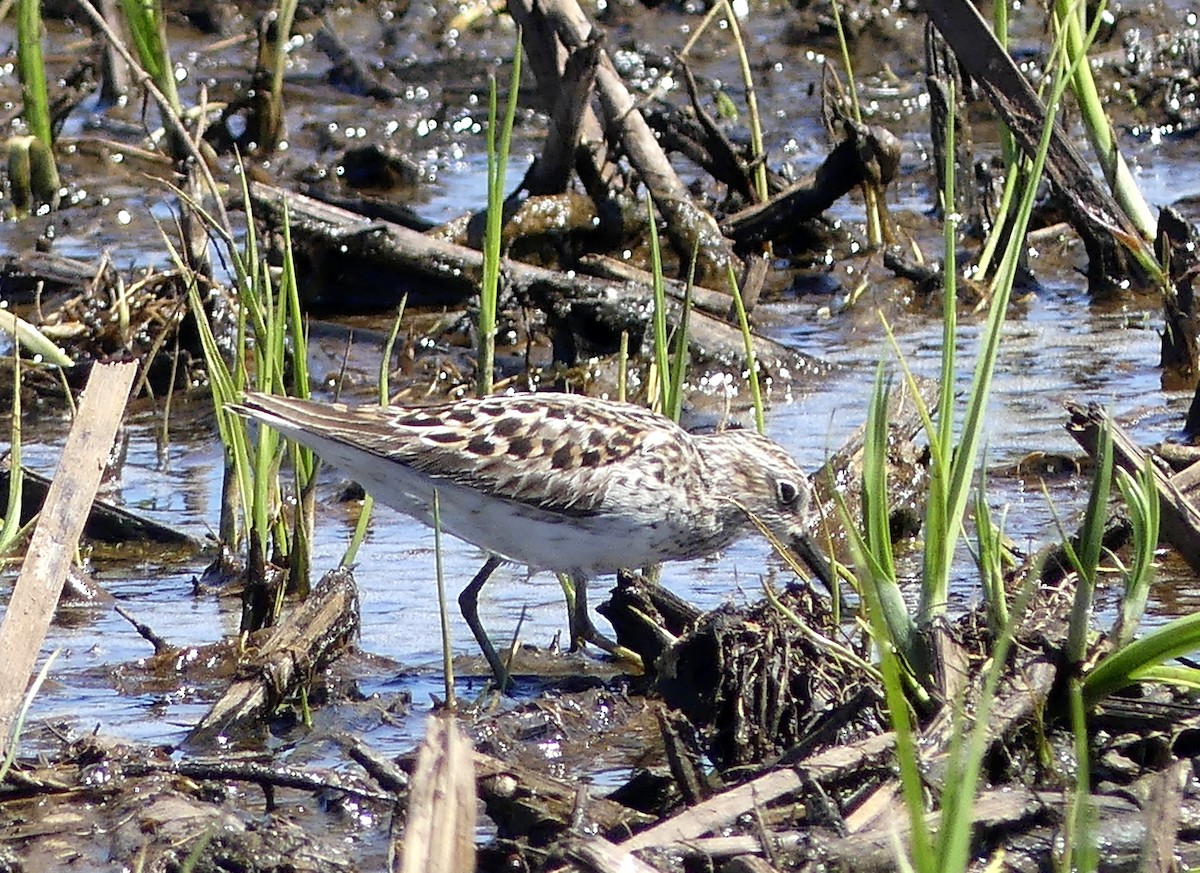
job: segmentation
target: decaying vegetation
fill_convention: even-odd
[[[1200,864],[1192,767],[1200,619],[1190,613],[1145,629],[1155,565],[1174,556],[1200,572],[1195,456],[1183,446],[1142,447],[1099,405],[1070,404],[1062,422],[1090,459],[1068,461],[1089,500],[1081,523],[1064,518],[1026,552],[1008,541],[988,489],[988,401],[1011,302],[1039,281],[1030,241],[1070,234],[1084,250],[1078,266],[1093,302],[1149,297],[1163,314],[1163,376],[1193,390],[1197,379],[1194,230],[1179,207],[1153,215],[1120,153],[1121,134],[1139,125],[1193,132],[1195,34],[1115,44],[1116,15],[1065,0],[1036,12],[1035,63],[1016,61],[1003,2],[988,21],[968,2],[889,6],[715,4],[704,13],[623,2],[585,9],[572,0],[521,0],[444,12],[390,2],[353,7],[186,7],[73,0],[57,11],[18,0],[20,111],[8,149],[7,202],[27,240],[0,263],[0,329],[13,340],[0,388],[13,420],[0,553],[22,563],[0,632],[11,666],[0,674],[0,865],[8,869],[264,870],[1091,869],[1166,871]],[[644,668],[638,675],[549,653],[513,652],[518,694],[463,700],[446,643],[446,686],[421,747],[394,759],[348,729],[317,727],[322,712],[355,712],[359,604],[352,563],[372,512],[367,498],[341,567],[311,567],[319,460],[225,411],[244,391],[341,392],[379,403],[543,387],[625,396],[679,418],[702,370],[734,372],[739,405],[757,409],[838,370],[764,330],[763,309],[811,265],[854,260],[862,284],[839,286],[831,321],[877,309],[893,350],[880,363],[860,430],[812,476],[821,518],[817,553],[783,557],[789,578],[764,582],[760,603],[702,612],[630,568],[600,611]],[[28,755],[27,707],[54,667],[36,660],[83,537],[101,555],[131,545],[209,564],[196,588],[240,597],[238,636],[181,649],[120,605],[155,655],[113,672],[118,687],[200,687],[210,710],[165,749],[97,735],[56,737]],[[320,87],[381,111],[415,88],[440,88],[442,106],[472,104],[487,135],[487,194],[474,213],[432,228],[402,204],[422,186],[419,150],[316,132],[292,101]],[[208,439],[220,438],[224,478],[208,545],[95,497],[127,398],[131,411],[155,409],[164,444],[176,409],[202,407]],[[825,155],[797,179],[764,143],[765,106],[755,80],[789,73],[756,62],[755,16],[789,21],[781,33],[827,58],[811,108],[828,137]],[[888,189],[914,170],[902,150],[917,137],[869,111],[853,61],[880,43],[922,58],[931,215],[896,221]],[[94,155],[116,186],[152,186],[171,208],[143,225],[163,253],[156,265],[54,253],[54,231],[82,220]],[[369,381],[309,372],[313,317],[366,313],[385,323],[381,371]],[[28,412],[72,408],[75,422],[49,486],[25,480],[20,451]],[[234,83],[172,62],[170,32],[180,20],[250,49]],[[942,323],[936,378],[914,376],[887,318],[912,300]],[[420,37],[427,56],[369,65],[335,16],[371,8],[385,47]],[[629,776],[611,790],[585,781],[618,737]],[[448,46],[474,40],[505,48],[508,76]],[[320,735],[335,749],[320,766],[280,749]],[[647,32],[663,16],[686,19],[688,36],[667,48]],[[541,148],[519,183],[506,170],[516,141]],[[733,83],[704,73],[711,54],[732,58]],[[1076,148],[1076,108],[1100,171]],[[864,232],[828,217],[850,200]],[[968,318],[981,334],[969,358],[958,351]],[[76,64],[62,59],[67,35],[88,47]],[[550,737],[565,766],[530,752]],[[321,83],[291,73],[321,58]],[[104,135],[79,132],[78,118],[95,116]],[[1183,429],[1197,432],[1197,399]]]

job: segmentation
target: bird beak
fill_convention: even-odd
[[[837,590],[834,571],[831,563],[828,558],[818,546],[812,535],[808,533],[802,533],[793,537],[790,546],[791,550],[809,569],[816,578],[820,580],[831,594]]]

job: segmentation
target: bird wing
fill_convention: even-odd
[[[601,511],[610,488],[619,480],[626,492],[637,490],[643,481],[651,488],[664,483],[674,470],[687,469],[693,449],[687,435],[669,420],[636,406],[596,401],[575,395],[499,396],[424,407],[355,407],[252,394],[237,409],[268,422],[272,415],[289,421],[301,443],[306,431],[418,470],[434,479],[444,479],[499,497],[561,514],[584,516]]]

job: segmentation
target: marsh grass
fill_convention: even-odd
[[[0,561],[14,552],[22,539],[21,517],[24,477],[22,462],[22,414],[20,384],[21,364],[19,354],[13,353],[13,385],[11,402],[10,443],[7,459],[9,466],[9,479],[6,509],[0,528]]]
[[[884,217],[885,204],[883,190],[876,184],[867,180],[861,186],[864,198],[868,242],[873,248],[883,244],[886,224]],[[842,0],[832,0],[831,5],[838,42],[843,71],[846,77],[851,106],[851,115],[856,123],[862,125],[863,119],[855,79],[853,66],[842,22],[840,11]]]
[[[489,76],[489,115],[487,131],[487,207],[483,251],[483,272],[481,281],[477,329],[477,354],[476,395],[482,398],[493,391],[496,327],[501,275],[501,260],[505,205],[505,184],[521,74],[522,40],[518,30],[503,121],[499,121],[496,79]]]
[[[59,648],[50,653],[24,695],[21,704],[12,723],[11,732],[6,741],[6,751],[4,759],[0,764],[0,783],[5,782],[17,756],[20,737],[30,709],[48,675],[53,664],[63,649]]]
[[[743,340],[747,383],[749,387],[755,415],[756,430],[760,433],[765,433],[765,422],[764,399],[758,373],[758,364],[754,349],[753,338],[739,285],[732,265],[728,265],[727,280],[733,301],[738,324]]]
[[[18,213],[23,213],[35,202],[56,205],[60,181],[52,149],[53,135],[41,41],[42,25],[39,0],[17,0],[17,30],[18,74],[21,85],[24,118],[33,141],[16,136],[10,139],[8,145],[10,189]]]
[[[886,321],[884,326],[906,380],[929,441],[930,463],[922,557],[922,587],[916,622],[924,624],[945,613],[952,564],[961,533],[984,438],[984,422],[1007,311],[1018,263],[1015,251],[1023,245],[1062,93],[1070,77],[1062,41],[1055,45],[1051,68],[1060,70],[1030,172],[1030,183],[1023,188],[1021,201],[1014,216],[1009,245],[998,270],[995,291],[988,301],[988,317],[980,339],[972,378],[960,419],[956,393],[959,364],[957,359],[956,224],[954,181],[954,100],[950,99],[951,115],[946,126],[946,189],[943,193],[943,210],[946,217],[942,352],[938,408],[930,411]],[[899,646],[916,684],[931,690],[936,678],[927,671],[934,664],[921,635],[915,635],[897,615],[887,624],[907,631],[891,642]],[[898,601],[894,566],[886,572],[873,572],[866,578],[887,588],[877,599],[886,605]],[[873,557],[880,567],[891,561],[890,553],[881,552]],[[863,485],[878,490],[885,501],[886,483]]]
[[[653,336],[652,363],[648,386],[650,407],[678,424],[682,412],[687,374],[690,362],[689,347],[689,324],[697,253],[693,252],[685,294],[678,324],[672,335],[668,327],[670,308],[667,301],[661,246],[653,204],[648,191],[645,198],[651,265],[653,305],[652,320]],[[623,396],[624,386],[618,391]],[[626,339],[626,361],[628,352]]]
[[[178,91],[165,28],[165,17],[160,0],[120,0],[139,62],[165,100],[170,112],[177,118],[183,119],[184,110]],[[165,124],[169,153],[177,160],[181,160],[191,154],[193,149],[181,131],[171,124]]]
[[[887,377],[881,361],[868,413],[863,465],[861,529],[852,523],[844,502],[840,502],[869,626],[880,660],[889,717],[897,736],[897,757],[911,829],[906,864],[923,873],[966,870],[970,857],[974,798],[981,774],[989,713],[1012,639],[1011,631],[1033,591],[1028,584],[1010,607],[1002,582],[1002,539],[992,524],[982,492],[983,475],[976,476],[984,435],[984,419],[1017,262],[1015,252],[1023,243],[1056,112],[1071,67],[1062,40],[1056,43],[1050,68],[1060,71],[1037,151],[1030,163],[1030,176],[1012,221],[1009,250],[1001,260],[964,407],[959,418],[956,389],[959,366],[955,350],[957,341],[955,167],[953,95],[946,133],[943,209],[945,220],[942,360],[936,413],[927,406],[886,322],[885,327],[918,410],[929,443],[930,465],[924,529],[921,594],[916,620],[909,614],[899,589],[889,526],[887,474]],[[989,624],[997,633],[982,688],[972,715],[975,726],[968,730],[963,700],[946,700],[955,712],[947,775],[937,799],[943,814],[935,836],[926,822],[925,785],[921,773],[913,706],[927,706],[938,687],[933,653],[918,630],[946,612],[951,565],[960,539],[964,534],[964,519],[972,483],[978,481],[975,553],[985,595],[998,601],[988,606]],[[1075,838],[1086,840],[1086,817],[1076,816]],[[1086,798],[1086,781],[1075,790]],[[1093,497],[1103,507],[1106,492]],[[1082,748],[1086,767],[1086,732]],[[1096,547],[1087,545],[1089,558]]]
[[[1093,482],[1079,538],[1079,550],[1073,546],[1069,537],[1063,537],[1063,548],[1077,576],[1074,598],[1070,618],[1067,651],[1068,661],[1079,670],[1087,655],[1092,604],[1102,557],[1103,540],[1113,473],[1113,457],[1111,431],[1107,425],[1100,428]]]
[[[1115,138],[1087,58],[1091,42],[1090,37],[1085,43],[1086,17],[1089,13],[1093,16],[1093,28],[1105,17],[1106,3],[1101,2],[1093,8],[1077,0],[1054,0],[1052,17],[1060,39],[1065,43],[1067,55],[1072,63],[1071,86],[1081,113],[1081,119],[1106,181],[1119,205],[1146,241],[1155,238],[1157,223],[1131,174]]]
[[[177,268],[187,281],[189,305],[198,329],[225,456],[225,480],[219,532],[223,544],[235,549],[248,542],[250,580],[242,626],[246,631],[272,622],[279,612],[287,588],[306,595],[310,578],[311,533],[314,520],[315,459],[311,450],[293,443],[288,446],[297,507],[290,520],[283,511],[279,477],[283,448],[281,437],[269,427],[258,427],[254,437],[247,421],[228,411],[227,405],[240,399],[248,388],[269,393],[282,393],[290,376],[291,395],[309,397],[310,379],[307,367],[307,334],[299,300],[287,209],[283,215],[283,261],[277,282],[260,251],[248,189],[242,173],[244,210],[248,218],[242,242],[195,203],[191,203],[220,243],[234,275],[233,303],[236,320],[232,344],[218,339],[210,322],[211,296],[223,293],[214,287],[202,292],[202,278],[192,271],[164,232],[164,239]],[[265,591],[268,560],[287,566],[287,584]]]
[[[291,30],[299,0],[280,0],[274,22],[274,38],[269,47],[271,71],[271,83],[265,94],[255,94],[256,100],[261,99],[254,116],[259,129],[255,137],[258,153],[269,153],[275,151],[284,135],[284,120],[283,83],[287,62]]]

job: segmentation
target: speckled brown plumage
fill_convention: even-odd
[[[359,480],[379,500],[429,523],[432,493],[438,489],[443,529],[492,553],[540,569],[566,572],[579,580],[618,569],[706,555],[753,531],[750,512],[786,544],[807,535],[808,480],[787,453],[771,440],[746,430],[692,436],[664,417],[632,405],[573,395],[541,393],[487,397],[419,408],[362,406],[357,408],[250,393],[234,410],[276,428]],[[478,577],[471,587],[476,593],[482,584]]]

